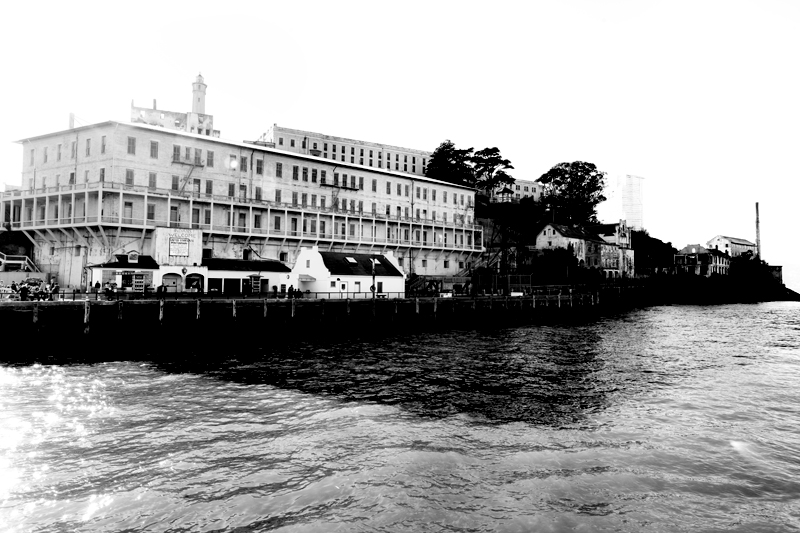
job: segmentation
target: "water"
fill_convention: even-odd
[[[144,356],[138,361],[0,367],[0,528],[4,531],[509,531],[712,531],[771,532],[800,531],[800,303],[770,303],[708,307],[655,307],[581,323],[397,336],[384,339],[328,339],[321,343],[298,343],[269,354],[181,354]]]

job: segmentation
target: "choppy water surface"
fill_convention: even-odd
[[[754,305],[649,308],[585,323],[396,336],[382,340],[327,339],[323,344],[304,343],[269,354],[153,354],[141,360],[53,366],[0,366],[0,529],[11,531],[630,531],[800,531],[800,305],[791,302]]]

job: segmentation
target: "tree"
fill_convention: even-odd
[[[473,165],[475,182],[474,187],[490,196],[499,188],[512,185],[515,180],[505,171],[514,169],[509,160],[501,157],[498,147],[488,148],[475,152],[471,159]]]
[[[653,237],[645,230],[633,230],[631,233],[631,247],[635,253],[635,267],[637,276],[647,276],[652,275],[658,272],[671,271],[674,264],[674,256],[677,252],[670,242],[664,242],[659,239]]]
[[[581,225],[589,223],[598,223],[596,209],[598,204],[607,199],[602,193],[605,183],[605,172],[599,171],[594,164],[580,161],[569,163],[561,163],[555,166],[537,180],[543,187],[541,200],[552,212],[554,221],[570,225]]]
[[[433,152],[427,165],[425,175],[430,178],[461,185],[474,186],[475,177],[471,162],[473,148],[463,149],[457,149],[451,140],[446,140],[439,145]]]

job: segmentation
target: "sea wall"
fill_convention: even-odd
[[[579,315],[636,303],[638,290],[634,289],[616,288],[591,293],[542,295],[510,297],[370,299],[183,299],[106,301],[90,299],[84,300],[0,303],[0,323],[10,339],[45,339],[49,342],[79,338],[131,343],[137,343],[166,338],[176,342],[249,340],[254,337],[280,339],[289,336],[345,333],[383,329],[409,329],[431,327],[473,327],[485,325],[509,324]]]

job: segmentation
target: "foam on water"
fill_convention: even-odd
[[[800,379],[798,304],[649,308],[584,323],[359,339],[343,339],[321,344],[300,342],[281,351],[225,357],[194,354],[179,364],[156,352],[145,361],[63,366],[0,367],[0,530],[112,531],[321,530],[450,531],[679,530],[797,531],[800,493],[800,412],[795,388]]]

